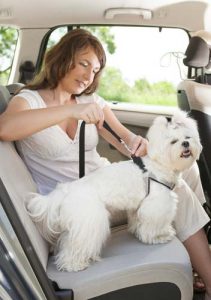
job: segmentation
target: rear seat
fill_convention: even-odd
[[[40,260],[50,279],[57,284],[60,289],[72,289],[74,293],[74,300],[94,299],[99,300],[104,299],[115,300],[119,299],[124,300],[137,300],[141,298],[143,300],[180,300],[191,300],[193,292],[192,289],[192,269],[188,255],[182,243],[176,238],[169,243],[156,245],[145,245],[138,241],[135,237],[128,233],[125,226],[116,227],[112,229],[112,236],[108,242],[102,254],[102,261],[95,263],[85,270],[80,272],[59,272],[56,268],[53,257],[48,257],[49,250],[48,245],[39,233],[37,229],[28,216],[24,208],[23,201],[24,195],[30,192],[36,191],[36,187],[31,176],[23,162],[16,151],[13,143],[0,141],[0,176],[7,190]],[[11,96],[6,87],[0,85],[0,114],[4,111]]]

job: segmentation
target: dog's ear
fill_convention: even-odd
[[[154,126],[165,127],[166,127],[169,121],[169,119],[163,116],[159,116],[155,118],[152,125],[152,126],[156,125]]]
[[[185,127],[190,129],[193,130],[193,129],[197,131],[198,131],[197,123],[196,120],[195,120],[189,116],[188,117],[188,113],[180,110],[178,110],[172,117],[172,122],[171,120],[172,125]]]
[[[164,133],[168,126],[169,122],[166,117],[162,116],[159,116],[154,119],[154,120],[148,131],[146,136],[148,140],[147,150],[148,154],[149,157],[153,160],[157,160],[160,155],[162,151],[160,149],[162,146],[160,142],[162,140],[161,137]]]
[[[158,132],[157,128],[161,129],[158,131],[161,132],[163,131],[163,129],[167,128],[169,121],[163,116],[159,116],[154,119],[152,124],[149,129],[146,136],[149,141],[156,139],[155,138],[156,135],[157,137]]]

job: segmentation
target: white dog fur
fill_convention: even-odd
[[[49,195],[31,194],[26,201],[26,207],[30,216],[37,225],[42,234],[54,247],[57,268],[60,270],[77,271],[84,269],[93,261],[99,260],[102,247],[105,243],[110,233],[110,209],[121,210],[126,210],[128,214],[128,229],[142,242],[151,244],[168,242],[175,236],[175,231],[172,225],[176,212],[177,204],[177,197],[174,192],[162,184],[151,180],[149,193],[147,196],[147,181],[150,174],[160,182],[177,184],[182,171],[190,167],[199,156],[202,149],[196,123],[193,119],[187,117],[185,113],[177,112],[169,123],[165,117],[157,117],[148,131],[147,137],[149,142],[147,156],[143,157],[143,161],[148,171],[145,173],[131,160],[112,164],[96,171],[91,174],[73,182],[59,184]]]

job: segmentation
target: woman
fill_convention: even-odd
[[[98,81],[106,60],[103,48],[99,41],[87,31],[81,29],[77,29],[68,33],[46,54],[43,69],[33,82],[24,87],[10,102],[7,109],[0,117],[0,139],[10,141],[16,141],[19,152],[31,173],[37,185],[38,191],[43,194],[49,193],[54,188],[58,182],[72,181],[78,178],[78,164],[79,130],[82,119],[89,124],[86,129],[86,174],[91,172],[109,163],[106,159],[101,158],[96,150],[99,134],[120,151],[128,156],[132,155],[141,156],[146,154],[147,141],[143,138],[132,133],[121,124],[114,115],[104,100],[94,93],[98,85]],[[189,253],[193,266],[203,279],[207,289],[206,300],[211,300],[211,259],[206,237],[202,228],[209,220],[199,201],[196,194],[203,203],[204,199],[197,168],[193,167],[184,177],[188,185],[184,182],[176,191],[179,197],[178,213],[175,222],[175,226],[178,236],[184,244]],[[130,150],[130,152],[102,127],[104,119],[121,138]]]

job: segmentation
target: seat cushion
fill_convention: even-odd
[[[63,272],[57,271],[54,261],[54,257],[50,257],[47,268],[48,277],[53,281],[57,282],[60,289],[72,289],[74,293],[74,300],[83,300],[92,298],[113,291],[124,288],[142,284],[162,282],[170,282],[176,284],[179,288],[181,292],[183,300],[192,300],[192,269],[188,255],[184,247],[177,238],[166,244],[152,245],[143,244],[127,231],[126,226],[121,226],[112,230],[112,235],[102,253],[102,261],[94,263],[84,271],[76,272]]]

